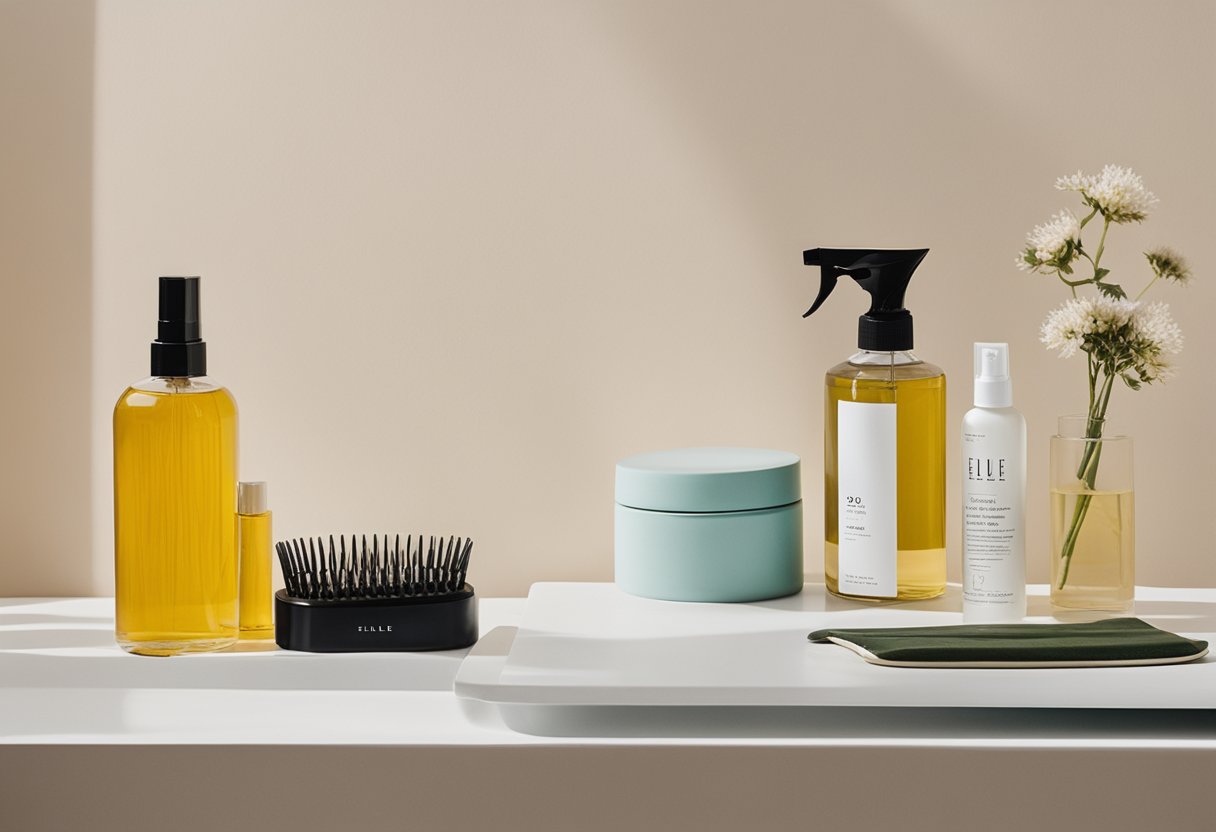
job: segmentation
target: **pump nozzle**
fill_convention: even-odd
[[[1010,375],[1009,348],[1008,343],[975,342],[974,347],[974,404],[978,407],[1012,407],[1012,384]]]
[[[159,377],[193,377],[206,375],[206,345],[201,339],[199,288],[200,277],[174,277],[164,276],[159,278],[159,309],[158,336],[151,346],[151,375]]]
[[[913,346],[911,313],[904,308],[904,294],[914,271],[928,253],[929,249],[893,250],[815,248],[804,252],[804,264],[821,266],[820,291],[813,305],[802,317],[806,317],[817,311],[834,289],[840,276],[847,275],[872,296],[870,310],[859,319],[859,348],[882,351],[908,350]]]

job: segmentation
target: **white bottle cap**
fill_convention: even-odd
[[[1012,384],[1009,367],[1009,348],[1007,343],[975,342],[974,347],[974,405],[978,407],[1000,408],[1012,406]]]
[[[258,481],[254,482],[242,482],[238,483],[237,508],[238,515],[256,515],[268,511],[267,486],[266,482]]]

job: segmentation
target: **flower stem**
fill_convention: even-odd
[[[1097,249],[1092,262],[1096,271],[1104,251],[1104,247],[1107,234],[1110,225],[1110,221],[1109,217],[1104,217],[1104,221],[1103,228]]]
[[[1153,286],[1160,276],[1159,274],[1154,274],[1154,276],[1150,282],[1144,286],[1144,287],[1136,296],[1134,300],[1139,301],[1142,296]]]
[[[1091,278],[1073,281],[1069,280],[1058,273],[1061,281],[1071,287],[1083,286],[1094,282],[1094,278]]]
[[[1101,439],[1105,417],[1116,374],[1113,368],[1102,367],[1090,355],[1089,369],[1090,404],[1085,432],[1086,446],[1075,476],[1085,492],[1078,495],[1069,529],[1061,549],[1060,557],[1063,562],[1057,589],[1063,589],[1067,581],[1073,556],[1080,532],[1092,500],[1102,448]],[[1104,376],[1101,387],[1096,389],[1097,376],[1100,369]]]
[[[1073,518],[1068,535],[1062,548],[1063,566],[1058,588],[1063,590],[1068,578],[1072,558],[1082,525],[1087,515],[1093,497],[1093,493],[1085,493],[1078,496]],[[1085,476],[1085,480],[1092,491],[1092,481],[1096,479],[1097,468],[1101,453],[1101,440],[1087,444],[1087,447],[1096,449],[1090,457]]]

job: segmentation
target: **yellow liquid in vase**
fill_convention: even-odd
[[[829,591],[843,597],[871,600],[920,600],[940,596],[946,589],[945,506],[945,445],[946,379],[941,369],[903,353],[894,354],[901,363],[880,363],[891,354],[864,353],[828,371],[825,381],[825,582]],[[896,413],[897,594],[892,598],[840,592],[839,585],[838,407],[840,401],[895,405]]]
[[[128,389],[115,405],[114,418],[116,639],[125,650],[141,654],[160,655],[219,649],[233,644],[238,636],[236,531],[237,409],[229,392],[201,378],[151,378]]]
[[[1131,490],[1119,491],[1059,490],[1053,488],[1050,493],[1053,549],[1053,560],[1051,596],[1052,604],[1059,608],[1116,612],[1130,612],[1134,607],[1135,565],[1134,495]],[[1068,574],[1061,589],[1060,584],[1064,566],[1060,553],[1074,517],[1078,498],[1087,494],[1090,501],[1068,567]]]

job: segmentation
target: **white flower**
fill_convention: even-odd
[[[1130,169],[1114,165],[1106,165],[1098,176],[1079,173],[1057,179],[1056,189],[1079,192],[1087,205],[1098,210],[1106,219],[1116,223],[1140,222],[1146,218],[1149,207],[1158,201],[1155,195],[1146,189],[1140,176]]]
[[[1094,336],[1121,329],[1128,325],[1136,306],[1135,302],[1124,299],[1115,300],[1104,297],[1081,297],[1069,300],[1049,313],[1041,328],[1041,341],[1049,349],[1058,351],[1061,357],[1070,357],[1080,350],[1090,351],[1087,341]]]
[[[1173,368],[1168,358],[1181,352],[1183,345],[1183,334],[1170,313],[1168,303],[1155,303],[1137,308],[1132,322],[1134,335],[1129,344],[1135,359],[1135,369],[1143,382],[1166,379],[1173,375]]]
[[[1156,276],[1182,284],[1187,283],[1192,276],[1188,265],[1182,256],[1171,249],[1163,246],[1144,253]]]
[[[1042,267],[1070,272],[1067,268],[1080,247],[1080,224],[1078,218],[1068,210],[1061,210],[1046,223],[1036,226],[1027,236],[1027,246],[1017,262],[1018,267],[1025,271],[1037,271]]]
[[[1119,375],[1131,387],[1166,379],[1173,373],[1169,358],[1182,350],[1183,336],[1165,303],[1143,304],[1130,300],[1096,296],[1070,299],[1049,313],[1041,328],[1041,342],[1065,358],[1084,350],[1109,375]]]
[[[1066,176],[1058,177],[1055,184],[1056,189],[1061,190],[1084,192],[1091,184],[1094,179],[1092,176],[1085,175],[1078,171],[1077,173]]]

